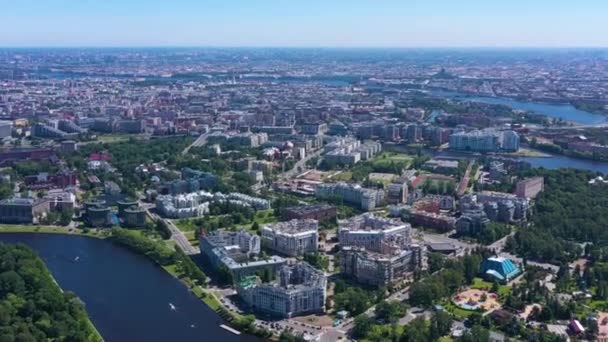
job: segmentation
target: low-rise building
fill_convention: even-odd
[[[422,210],[414,209],[405,209],[405,217],[412,225],[436,229],[440,231],[446,232],[454,229],[456,224],[456,219],[453,217],[447,215],[430,212]]]
[[[337,217],[337,209],[335,206],[324,204],[319,204],[317,205],[306,205],[284,208],[281,212],[282,217],[284,220],[301,219],[313,219],[318,221],[322,221],[331,220]]]
[[[481,273],[484,277],[490,281],[497,281],[504,284],[510,281],[514,278],[521,273],[521,271],[518,266],[514,264],[511,260],[505,258],[499,257],[491,257],[484,260],[481,266]]]
[[[342,182],[323,184],[316,187],[315,192],[315,197],[322,199],[340,199],[347,203],[352,204],[365,211],[369,211],[381,205],[385,199],[385,191],[378,189],[371,189],[363,188],[359,185],[355,185]]]
[[[5,199],[0,202],[0,222],[5,223],[21,223],[26,224],[37,223],[38,219],[48,213],[50,209],[48,200],[42,200],[31,198],[16,198]]]
[[[519,197],[528,199],[535,198],[540,192],[544,190],[544,177],[533,177],[531,178],[527,178],[516,183],[516,187],[515,194]]]

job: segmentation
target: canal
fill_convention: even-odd
[[[105,340],[110,342],[157,341],[259,341],[255,338],[243,335],[237,336],[219,327],[223,320],[218,315],[187,290],[185,286],[151,261],[111,242],[92,238],[54,234],[44,234],[0,234],[0,242],[11,243],[23,243],[34,249],[43,259],[57,281],[64,290],[76,293],[84,302],[91,319]]]

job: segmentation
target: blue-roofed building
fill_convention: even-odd
[[[521,269],[510,260],[505,258],[499,257],[492,257],[487,259],[482,263],[481,268],[481,272],[484,278],[489,281],[497,281],[501,283],[507,283],[521,273]]]

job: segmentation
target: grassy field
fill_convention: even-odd
[[[386,172],[392,169],[392,165],[398,165],[399,167],[404,169],[409,167],[413,158],[406,154],[401,153],[389,152],[383,152],[372,159],[372,163],[375,170]]]
[[[122,134],[118,133],[120,134],[111,134],[99,135],[98,134],[96,142],[107,143],[114,143],[118,142],[127,141],[131,138],[137,139],[140,138],[144,137],[144,135],[138,134]]]
[[[447,300],[442,303],[442,305],[445,309],[447,311],[451,313],[459,319],[463,320],[467,318],[475,312],[476,311],[469,310],[465,310],[458,307],[451,302],[451,300]]]
[[[492,283],[482,280],[484,279],[479,278],[475,278],[473,283],[470,288],[477,289],[478,289],[490,291],[493,285]],[[500,285],[499,288],[498,293],[497,293],[500,297],[502,299],[506,298],[510,292],[511,291],[511,287],[506,285]]]
[[[352,178],[352,172],[348,171],[343,171],[331,177],[331,181],[333,182],[334,180],[335,182],[342,181],[347,182],[351,180]]]
[[[177,228],[183,232],[188,232],[196,230],[198,227],[194,224],[194,220],[190,219],[180,219],[178,220],[173,220],[173,222]]]
[[[252,231],[251,228],[254,222],[257,222],[260,227],[265,224],[278,222],[278,218],[274,215],[274,211],[272,209],[268,210],[261,210],[256,212],[253,221],[249,223],[238,225],[235,227],[246,230],[250,232],[255,233],[255,231]]]
[[[261,225],[262,224],[278,222],[278,217],[274,216],[274,212],[271,208],[270,210],[263,210],[257,211],[254,218],[254,222],[256,222]]]

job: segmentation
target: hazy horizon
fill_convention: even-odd
[[[608,48],[608,27],[605,23],[608,3],[598,0],[574,2],[566,0],[513,1],[497,3],[480,0],[463,0],[457,3],[446,0],[409,1],[387,0],[376,2],[361,0],[308,1],[252,0],[208,0],[203,2],[191,0],[172,1],[152,0],[52,0],[46,1],[24,0],[16,1],[0,0],[0,46],[16,48],[23,47],[217,47],[341,48]]]

